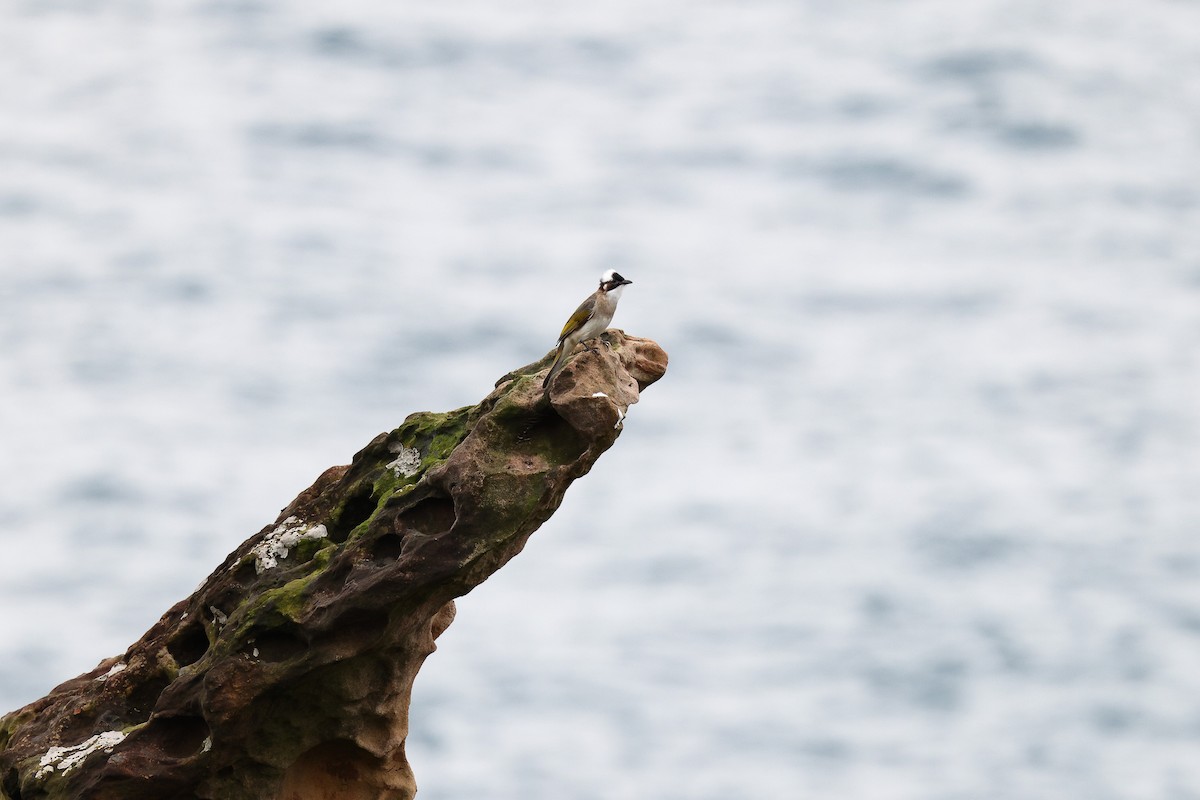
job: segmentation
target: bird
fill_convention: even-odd
[[[556,355],[552,366],[541,386],[548,391],[553,380],[565,364],[568,358],[579,343],[587,341],[605,332],[613,316],[624,287],[633,283],[613,270],[608,270],[601,277],[598,289],[579,306],[566,323],[559,337]]]

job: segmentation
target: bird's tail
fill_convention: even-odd
[[[567,354],[565,346],[565,342],[560,341],[553,364],[550,370],[547,374],[542,384],[543,388],[548,390],[552,381],[561,369],[567,359]]]

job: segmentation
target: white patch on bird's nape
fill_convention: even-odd
[[[600,283],[601,289],[607,284],[615,279],[616,271],[611,269],[604,272],[600,279]]]

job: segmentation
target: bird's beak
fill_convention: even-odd
[[[621,281],[619,285],[626,285],[634,283],[631,280],[625,279]]]

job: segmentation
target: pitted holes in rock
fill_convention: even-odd
[[[22,795],[20,787],[20,774],[15,766],[9,769],[0,785],[7,797],[11,800],[22,800]]]
[[[196,715],[153,717],[144,729],[136,734],[138,742],[149,742],[167,757],[175,759],[185,759],[199,754],[204,751],[206,741],[210,736],[210,728],[203,717]]]
[[[329,540],[337,544],[344,543],[352,531],[371,517],[378,505],[372,496],[373,486],[365,480],[345,502],[338,517],[328,525]]]
[[[402,537],[394,533],[386,533],[376,538],[369,547],[370,558],[374,561],[390,562],[400,557],[403,542]]]
[[[285,627],[264,630],[254,636],[251,643],[245,648],[257,653],[257,657],[263,661],[271,663],[285,662],[308,649],[308,642],[296,632]]]
[[[194,618],[176,632],[175,636],[167,643],[167,649],[179,667],[184,667],[199,661],[209,649],[210,644],[203,623],[198,619]]]
[[[128,715],[131,720],[142,722],[150,717],[162,693],[171,682],[170,678],[166,674],[156,673],[145,677],[133,684],[132,690],[128,698]]]
[[[334,562],[324,571],[318,575],[313,584],[313,595],[327,598],[337,594],[342,590],[354,568],[354,561],[343,553],[341,558],[335,558]]]
[[[427,498],[398,515],[397,522],[398,528],[414,530],[432,537],[450,530],[457,519],[453,501],[445,497],[436,496]]]
[[[247,558],[237,565],[233,574],[233,582],[239,587],[244,589],[252,585],[258,576],[258,572],[256,568],[256,560],[252,558]]]
[[[411,784],[411,790],[405,785],[405,796],[410,796],[416,789],[409,770],[384,769],[380,759],[348,740],[334,740],[316,746],[305,752],[288,767],[278,796],[288,798],[337,798],[341,800],[372,800],[385,795],[385,790],[394,786],[398,778],[402,784]],[[393,790],[385,796],[402,796]],[[382,782],[386,775],[387,786]]]

